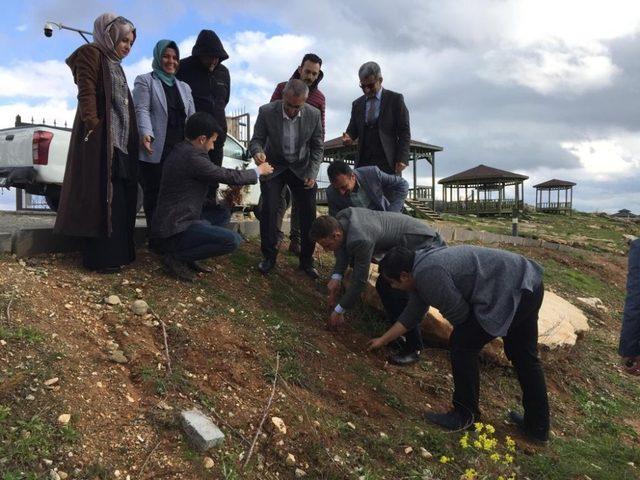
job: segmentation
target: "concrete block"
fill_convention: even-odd
[[[12,249],[12,234],[10,233],[0,233],[0,253],[11,253]]]
[[[437,230],[440,234],[442,238],[445,242],[449,242],[453,241],[455,228],[443,226],[437,229]]]
[[[211,420],[211,419],[197,409],[194,409],[186,411],[182,411],[180,415],[183,428],[190,441],[201,451],[205,451],[221,443],[224,439],[224,435],[216,425]]]
[[[30,229],[19,229],[13,233],[12,252],[19,257],[34,255],[43,253],[60,252],[68,252],[80,250],[82,245],[82,240],[78,238],[55,234],[51,228],[34,228]]]
[[[260,235],[260,225],[259,221],[253,220],[243,221],[238,223],[238,232],[247,237],[255,237]],[[283,225],[283,232],[284,230],[284,223]]]

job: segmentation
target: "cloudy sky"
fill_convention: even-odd
[[[431,0],[325,0],[290,2],[267,0],[222,1],[202,0],[110,1],[44,0],[5,3],[0,21],[0,43],[4,46],[0,69],[0,128],[13,126],[15,115],[71,122],[75,111],[75,87],[64,59],[84,41],[74,32],[56,31],[51,39],[41,33],[46,20],[91,30],[94,18],[105,10],[129,17],[138,27],[138,40],[123,65],[132,85],[135,76],[150,70],[152,47],[159,38],[170,38],[179,43],[183,57],[188,55],[200,29],[213,28],[222,38],[230,57],[226,63],[232,73],[231,109],[244,109],[254,116],[260,104],[267,102],[275,84],[288,78],[305,52],[315,52],[323,58],[325,77],[320,86],[327,98],[327,139],[340,135],[348,123],[351,102],[360,95],[356,70],[364,61],[375,60],[382,66],[385,87],[403,93],[411,115],[412,138],[445,147],[436,158],[437,179],[482,164],[529,175],[525,188],[525,200],[534,202],[534,184],[553,178],[575,181],[574,204],[580,210],[613,212],[625,207],[640,214],[640,3],[636,0],[474,0],[450,2]],[[426,168],[418,172],[426,178],[431,175]]]

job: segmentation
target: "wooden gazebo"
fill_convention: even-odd
[[[410,165],[405,171],[411,169],[413,177],[413,187],[409,192],[409,197],[413,199],[431,203],[431,208],[435,211],[435,153],[443,150],[443,147],[433,145],[412,139],[410,142],[410,154],[409,159]],[[341,160],[354,166],[357,153],[357,144],[347,146],[343,144],[341,136],[333,139],[326,141],[324,145],[324,162],[330,163],[336,160]],[[417,163],[421,160],[426,160],[431,166],[432,181],[430,186],[423,186],[417,185]]]
[[[572,188],[577,184],[573,182],[555,179],[553,179],[533,186],[536,190],[536,211],[548,213],[562,213],[571,215],[572,211]],[[564,192],[564,201],[561,203],[561,192]],[[552,199],[552,192],[557,192],[556,198]],[[544,198],[546,192],[546,199]]]
[[[529,178],[524,175],[506,171],[483,165],[478,166],[443,179],[437,182],[443,186],[443,203],[444,211],[465,214],[491,215],[512,213],[514,208],[522,210],[524,203],[523,181]],[[514,198],[507,198],[506,192],[507,187],[514,187]]]

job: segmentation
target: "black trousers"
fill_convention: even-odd
[[[408,302],[409,294],[405,291],[392,288],[388,280],[380,274],[376,283],[376,288],[384,308],[386,314],[386,318],[389,323],[393,324],[404,310]],[[406,353],[424,349],[420,324],[413,329],[409,331],[404,335],[406,340],[405,349]]]
[[[533,293],[523,292],[522,296],[511,326],[503,339],[505,354],[514,366],[522,391],[522,404],[524,408],[524,418],[526,430],[543,435],[549,432],[549,407],[545,380],[537,349],[538,337],[538,312],[542,303],[545,288],[540,284]],[[455,326],[450,338],[452,371],[454,380],[453,404],[455,409],[466,417],[473,415],[475,420],[480,417],[479,402],[479,366],[478,361],[479,353],[483,346],[494,338],[481,327],[472,315],[466,322]]]
[[[162,173],[163,163],[153,164],[148,162],[140,161],[139,166],[140,183],[143,190],[143,207],[145,215],[147,227],[150,228],[152,219],[155,212]]]
[[[92,270],[97,270],[122,266],[135,261],[135,252],[134,235],[136,215],[137,191],[137,181],[130,179],[113,178],[112,183],[113,192],[111,210],[112,233],[110,237],[85,238],[83,249],[83,267]]]
[[[282,191],[285,185],[289,186],[292,196],[298,202],[298,218],[300,226],[301,242],[300,265],[304,267],[313,265],[313,255],[316,244],[309,239],[309,233],[312,223],[316,216],[316,195],[317,185],[309,189],[304,188],[304,182],[288,169],[273,177],[261,182],[261,193],[263,202],[260,217],[261,250],[264,258],[275,259],[277,255],[278,233],[277,220]]]

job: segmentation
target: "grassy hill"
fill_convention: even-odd
[[[328,255],[319,255],[323,280],[315,284],[296,270],[297,259],[281,254],[276,272],[264,278],[254,269],[260,257],[258,240],[248,241],[234,256],[210,261],[217,271],[190,285],[163,276],[156,257],[142,249],[136,263],[120,275],[104,276],[81,271],[77,255],[49,255],[20,260],[5,255],[0,261],[0,480],[55,478],[101,479],[285,479],[303,475],[312,479],[459,479],[466,471],[469,478],[490,478],[571,479],[640,479],[638,399],[640,383],[621,372],[616,351],[626,274],[624,233],[638,234],[638,226],[582,213],[569,218],[534,214],[521,230],[572,244],[583,242],[581,251],[566,253],[538,248],[514,248],[546,266],[545,285],[574,303],[577,296],[601,298],[608,310],[585,309],[592,329],[570,350],[542,352],[552,407],[552,440],[546,448],[526,443],[506,421],[506,410],[519,407],[519,390],[513,371],[502,362],[486,359],[481,368],[483,421],[494,428],[497,447],[486,441],[473,446],[481,433],[447,433],[426,423],[421,416],[426,408],[447,409],[453,387],[446,349],[427,348],[420,364],[401,369],[386,364],[383,353],[366,354],[366,340],[383,329],[378,313],[362,306],[348,315],[348,327],[338,334],[325,331],[324,285],[333,259]],[[208,413],[227,435],[223,445],[203,455],[191,449],[177,421],[177,412],[195,406]],[[510,221],[447,217],[445,221],[502,233],[510,232]],[[274,399],[247,467],[242,468],[271,394],[277,363],[278,367]],[[139,297],[147,301],[155,315],[135,316],[129,306]],[[109,358],[114,348],[123,351],[128,363],[116,363]],[[274,415],[284,420],[287,432],[283,434],[270,422]],[[117,294],[123,304],[109,306],[102,299]],[[512,450],[505,441],[507,434],[517,443]],[[58,421],[61,414],[71,415],[67,425]]]

